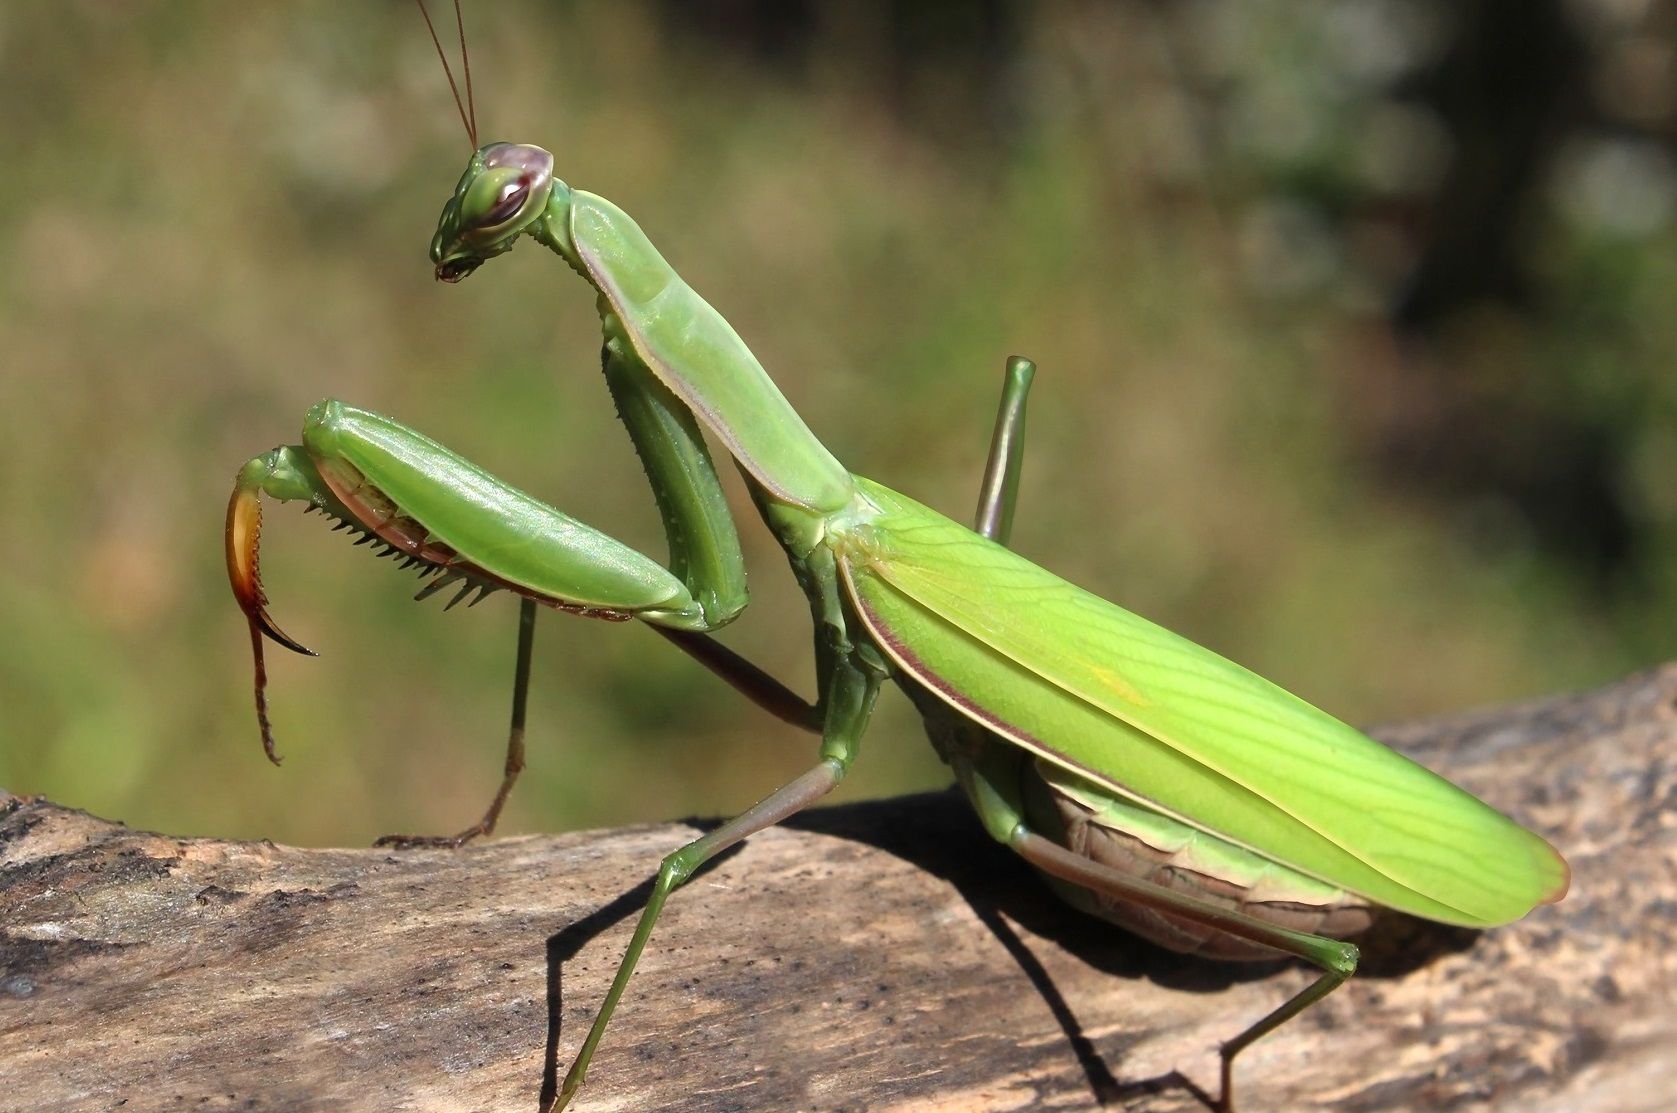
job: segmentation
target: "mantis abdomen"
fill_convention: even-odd
[[[1108,869],[1289,930],[1336,939],[1353,937],[1369,927],[1381,909],[1364,898],[1308,876],[1154,810],[1098,792],[1080,791],[1074,778],[1046,762],[1036,761],[1021,769],[1024,807],[1033,822],[1072,852]],[[1173,951],[1221,960],[1248,961],[1276,959],[1278,952],[1205,923],[1049,877],[1057,893],[1074,906]]]

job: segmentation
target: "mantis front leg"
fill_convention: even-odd
[[[263,634],[299,652],[309,652],[269,618],[259,576],[260,496],[303,500],[361,534],[358,543],[374,542],[433,579],[420,596],[457,584],[461,587],[451,606],[470,594],[509,588],[522,598],[512,720],[502,783],[481,820],[455,835],[442,837],[387,836],[380,845],[456,845],[491,831],[523,764],[523,731],[536,603],[605,619],[641,618],[780,718],[811,728],[819,721],[817,708],[707,636],[731,620],[747,605],[743,558],[718,477],[692,416],[615,341],[608,341],[602,359],[615,402],[646,469],[670,544],[668,567],[503,483],[424,436],[385,418],[329,400],[310,410],[301,445],[285,446],[251,460],[239,474],[228,513],[228,562],[235,593],[250,620],[257,675],[256,702],[266,753],[275,758],[264,693]]]
[[[706,620],[697,626],[653,626],[670,635],[677,645],[696,655],[705,642],[726,655],[727,651],[710,640],[706,632],[732,620],[747,603],[744,568],[737,535],[714,466],[690,413],[654,377],[639,372],[641,368],[620,339],[612,338],[602,347],[602,365],[615,405],[630,434],[648,476],[670,546],[669,571],[684,583]],[[501,784],[481,820],[452,836],[386,835],[375,841],[377,846],[459,846],[478,836],[492,834],[506,800],[524,765],[524,734],[536,601],[529,598],[521,600],[511,722]],[[762,673],[764,697],[784,703],[785,688]],[[808,705],[794,695],[790,698],[807,709]],[[748,662],[739,661],[741,668],[754,669]]]

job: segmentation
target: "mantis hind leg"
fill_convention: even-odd
[[[1323,973],[1303,990],[1220,1046],[1220,1093],[1216,1106],[1227,1113],[1233,1109],[1232,1062],[1243,1049],[1299,1014],[1343,983],[1356,969],[1359,950],[1351,943],[1291,930],[1102,866],[1029,829],[1015,793],[1003,788],[1029,772],[1029,757],[971,724],[964,724],[965,757],[955,760],[957,775],[988,830],[1042,873],[1088,889],[1199,922],[1305,960],[1319,967]],[[1026,399],[1034,372],[1034,363],[1019,356],[1008,360],[1001,399],[975,517],[975,531],[1005,546],[1010,536],[1022,463]]]
[[[1010,538],[1023,455],[1026,401],[1035,371],[1035,363],[1023,357],[1013,356],[1007,361],[1001,398],[981,488],[974,527],[976,533],[1005,546]]]
[[[1232,1062],[1241,1051],[1311,1006],[1347,980],[1356,970],[1359,952],[1355,944],[1283,928],[1252,916],[1226,909],[1095,863],[1036,833],[1020,822],[1008,840],[1009,846],[1038,870],[1071,883],[1187,919],[1197,921],[1307,961],[1320,968],[1322,973],[1294,996],[1220,1046],[1220,1092],[1215,1107],[1225,1113],[1233,1112]]]
[[[957,774],[987,830],[1040,872],[1083,888],[1200,923],[1312,963],[1323,971],[1319,977],[1287,1001],[1221,1045],[1219,1111],[1233,1113],[1232,1062],[1240,1052],[1334,990],[1354,973],[1360,954],[1355,944],[1286,928],[1097,863],[1030,829],[1018,790],[1020,775],[1030,775],[1030,758],[1016,748],[993,740],[977,744],[955,763]]]

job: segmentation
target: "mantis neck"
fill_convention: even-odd
[[[856,493],[849,474],[802,421],[731,326],[670,267],[634,221],[607,200],[554,182],[546,212],[530,232],[564,259],[597,290],[608,345],[615,339],[695,413],[772,500],[825,516],[850,504]]]

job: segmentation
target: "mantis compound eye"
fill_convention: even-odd
[[[552,175],[552,155],[542,149],[524,145],[494,142],[475,153],[452,196],[444,205],[429,251],[438,281],[458,282],[487,259],[508,251],[520,235],[541,232],[541,221],[558,184]]]
[[[520,212],[529,196],[532,184],[532,178],[528,173],[503,185],[494,204],[479,223],[479,228],[490,229],[509,223]]]

